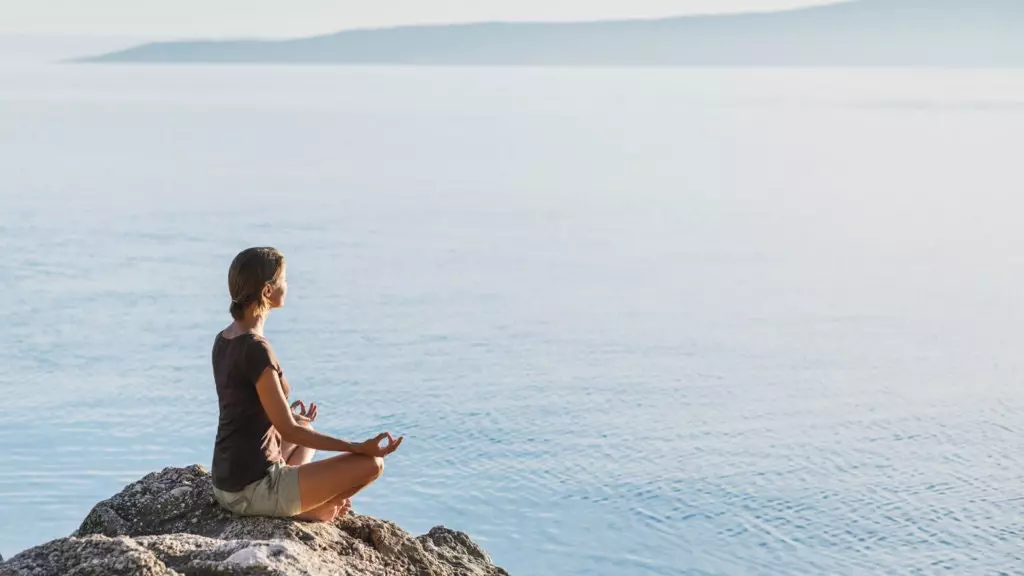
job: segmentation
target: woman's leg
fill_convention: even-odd
[[[310,448],[282,441],[280,449],[282,457],[285,459],[287,465],[292,466],[297,466],[311,462],[315,454],[315,449]],[[313,428],[310,422],[304,422],[299,425],[311,429]]]
[[[383,469],[383,458],[346,453],[315,462],[307,463],[298,467],[298,476],[302,514],[313,511],[325,505],[337,506],[340,502],[351,497],[381,476]]]
[[[285,442],[281,443],[281,452],[282,456],[285,460],[287,465],[292,466],[297,466],[311,462],[316,452],[314,449]]]
[[[298,520],[317,522],[329,522],[346,515],[351,509],[351,500],[343,494],[341,494],[322,505],[309,511],[303,512],[293,517]]]

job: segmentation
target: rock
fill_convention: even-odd
[[[126,538],[91,537],[87,539],[71,538],[58,539],[18,554],[0,566],[0,574],[63,575],[122,575],[137,574],[141,576],[162,576],[174,574],[157,556],[138,543]]]
[[[232,520],[229,513],[221,509],[213,499],[211,476],[202,466],[194,465],[186,468],[167,468],[158,473],[151,473],[131,484],[114,496],[97,504],[90,512],[74,535],[103,534],[109,536],[135,536],[165,534],[185,532],[216,537],[223,530],[225,523]],[[190,518],[203,518],[207,521],[198,530],[196,525],[189,526]]]
[[[0,565],[0,576],[14,575],[51,576],[131,575],[156,576],[184,574],[210,576],[324,575],[507,576],[507,572],[493,564],[486,552],[463,533],[438,526],[416,539],[391,522],[353,513],[332,523],[309,523],[283,519],[235,516],[221,508],[213,499],[210,474],[199,465],[185,468],[169,468],[143,477],[109,499],[97,504],[71,537],[59,539],[22,552]]]

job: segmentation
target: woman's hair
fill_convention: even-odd
[[[267,247],[253,247],[242,251],[234,258],[229,269],[228,280],[231,303],[229,310],[233,318],[241,321],[248,306],[255,303],[254,315],[263,316],[270,309],[271,303],[264,295],[263,291],[266,286],[277,286],[284,268],[285,261],[283,254],[275,248]]]

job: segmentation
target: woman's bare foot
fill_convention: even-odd
[[[336,508],[336,512],[334,518],[335,520],[339,518],[345,517],[351,510],[351,500],[346,497]]]
[[[312,510],[299,514],[293,518],[299,520],[313,522],[331,522],[348,514],[351,509],[351,500],[348,498],[336,498]]]

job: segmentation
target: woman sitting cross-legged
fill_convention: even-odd
[[[312,521],[330,521],[349,512],[351,497],[379,477],[383,469],[383,457],[395,451],[403,441],[386,432],[360,443],[352,443],[315,431],[312,426],[319,410],[314,402],[307,407],[300,400],[288,405],[290,388],[273,350],[263,335],[264,322],[270,310],[283,306],[287,290],[284,256],[274,248],[250,248],[238,254],[230,266],[228,278],[232,303],[229,309],[235,321],[216,336],[212,353],[213,368],[219,402],[220,415],[212,466],[214,494],[219,503],[236,514],[295,518]],[[311,462],[316,449],[344,453],[316,462]]]

